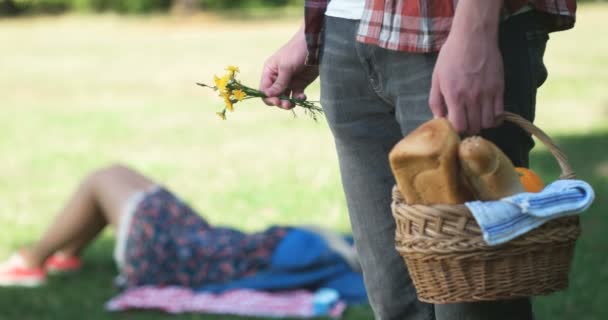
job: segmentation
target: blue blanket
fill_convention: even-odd
[[[207,285],[197,289],[197,291],[212,292],[217,293],[232,289],[242,288],[263,290],[267,291],[297,289],[305,288],[314,291],[324,288],[329,288],[338,292],[341,299],[349,303],[362,303],[367,301],[367,297],[362,276],[359,272],[355,272],[343,257],[332,249],[323,237],[314,232],[296,228],[289,232],[273,252],[271,266],[266,270],[261,271],[250,277],[241,278],[227,283]],[[352,239],[347,240],[352,244]]]

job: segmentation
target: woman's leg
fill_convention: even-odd
[[[88,244],[92,241],[107,224],[117,226],[123,206],[133,193],[149,188],[156,183],[133,170],[120,165],[113,165],[96,171],[83,180],[80,186],[69,200],[42,237],[32,246],[21,252],[27,264],[31,267],[40,267],[49,256],[56,252],[61,252],[66,255],[77,255]]]

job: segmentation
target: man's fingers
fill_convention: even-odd
[[[443,94],[446,103],[447,109],[447,117],[456,131],[460,133],[466,132],[468,128],[467,123],[467,119],[464,107],[464,100],[452,94]]]
[[[275,69],[269,65],[273,62],[267,62],[264,67],[260,81],[260,85],[259,88],[262,92],[266,92],[272,85],[276,79],[277,72],[273,71]],[[264,98],[263,101],[266,105],[271,106],[276,106],[278,99],[268,98]]]
[[[278,97],[269,97],[271,98],[267,98],[263,99],[266,104],[270,106],[275,106],[284,109],[288,110],[293,108],[294,106],[292,103],[287,100],[284,100]],[[290,90],[289,90],[285,90],[287,91],[282,92],[281,96],[289,97],[294,95],[293,94]]]
[[[277,77],[273,84],[268,89],[264,91],[266,95],[270,97],[274,97],[278,96],[286,90],[291,79],[292,73],[288,68],[280,68]]]
[[[429,96],[429,106],[434,117],[437,118],[441,117],[445,117],[446,113],[444,101],[441,92],[438,81],[436,81],[436,77],[433,77],[431,88]]]
[[[467,133],[474,135],[479,133],[481,126],[481,110],[480,103],[479,99],[473,99],[468,101],[466,107],[465,106],[467,121]]]
[[[292,98],[296,99],[297,100],[306,100],[307,98],[305,94],[304,93],[304,89],[300,88],[294,88],[292,94]]]
[[[274,82],[276,78],[276,72],[273,72],[271,67],[267,66],[266,65],[263,69],[262,75],[260,81],[260,90],[263,91],[267,90]]]
[[[503,90],[498,90],[495,96],[493,106],[494,104],[494,115],[497,116],[502,115],[504,112],[504,95]]]
[[[486,129],[493,128],[495,125],[496,119],[495,121],[494,106],[494,100],[491,98],[486,97],[482,100],[481,111],[481,127],[482,129]]]
[[[449,110],[447,115],[449,120],[452,124],[457,132],[462,133],[466,132],[468,130],[466,113],[464,109],[464,108],[459,107],[457,112],[454,108],[453,108]]]
[[[280,104],[277,106],[279,107],[287,110],[293,108],[292,103],[287,100],[282,99],[278,98],[280,99]],[[280,96],[289,98],[292,94],[292,90],[288,89],[284,91],[283,91]]]
[[[495,96],[493,104],[494,114],[493,127],[496,127],[501,125],[502,123],[503,122],[496,119],[504,113],[504,98],[502,92],[501,93],[501,94]]]
[[[281,100],[280,99],[276,97],[271,97],[273,98],[267,98],[263,99],[265,103],[269,106],[280,106],[281,102]]]
[[[281,102],[280,106],[283,110],[284,109],[288,110],[293,108],[294,107],[289,101],[285,100],[281,100]]]

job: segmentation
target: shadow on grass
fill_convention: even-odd
[[[608,194],[608,130],[582,136],[558,136],[555,140],[568,157],[570,164],[577,175],[577,179],[585,180],[592,185],[596,194],[595,202],[588,211],[581,216],[582,234],[578,241],[574,261],[570,275],[570,286],[568,290],[554,294],[550,296],[537,298],[534,305],[539,319],[586,319],[593,320],[608,319],[608,263],[608,214],[607,210]],[[548,151],[533,153],[531,160],[532,166],[547,182],[555,180],[559,174],[559,169],[552,155]]]

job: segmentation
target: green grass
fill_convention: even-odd
[[[316,122],[251,101],[239,107],[226,122],[219,121],[214,114],[221,106],[212,93],[193,84],[198,81],[210,81],[213,73],[222,73],[226,64],[240,65],[244,82],[256,85],[264,59],[283,43],[297,27],[296,19],[242,21],[208,16],[179,19],[169,17],[131,18],[108,15],[95,17],[77,16],[0,21],[0,226],[0,258],[37,238],[78,182],[88,171],[115,161],[126,163],[169,186],[216,224],[231,225],[251,232],[272,224],[320,224],[346,232],[349,226],[332,139],[325,121]],[[579,241],[569,290],[535,300],[538,319],[608,319],[608,278],[606,196],[608,189],[608,72],[608,44],[597,36],[608,33],[607,5],[581,5],[578,26],[572,31],[552,35],[546,60],[551,76],[539,93],[538,124],[563,146],[579,176],[593,184],[598,195],[595,205],[582,217],[584,233]],[[157,313],[139,312],[111,315],[103,312],[103,303],[115,293],[111,283],[115,272],[111,259],[111,232],[107,232],[85,255],[86,268],[77,276],[54,278],[47,287],[33,290],[0,289],[0,319],[82,319],[166,319],[170,317]],[[541,146],[533,154],[532,165],[547,181],[558,177],[556,164]],[[346,319],[371,319],[368,307],[349,309]],[[240,319],[236,318],[188,315],[185,319]],[[313,99],[319,96],[316,83],[308,94]]]

